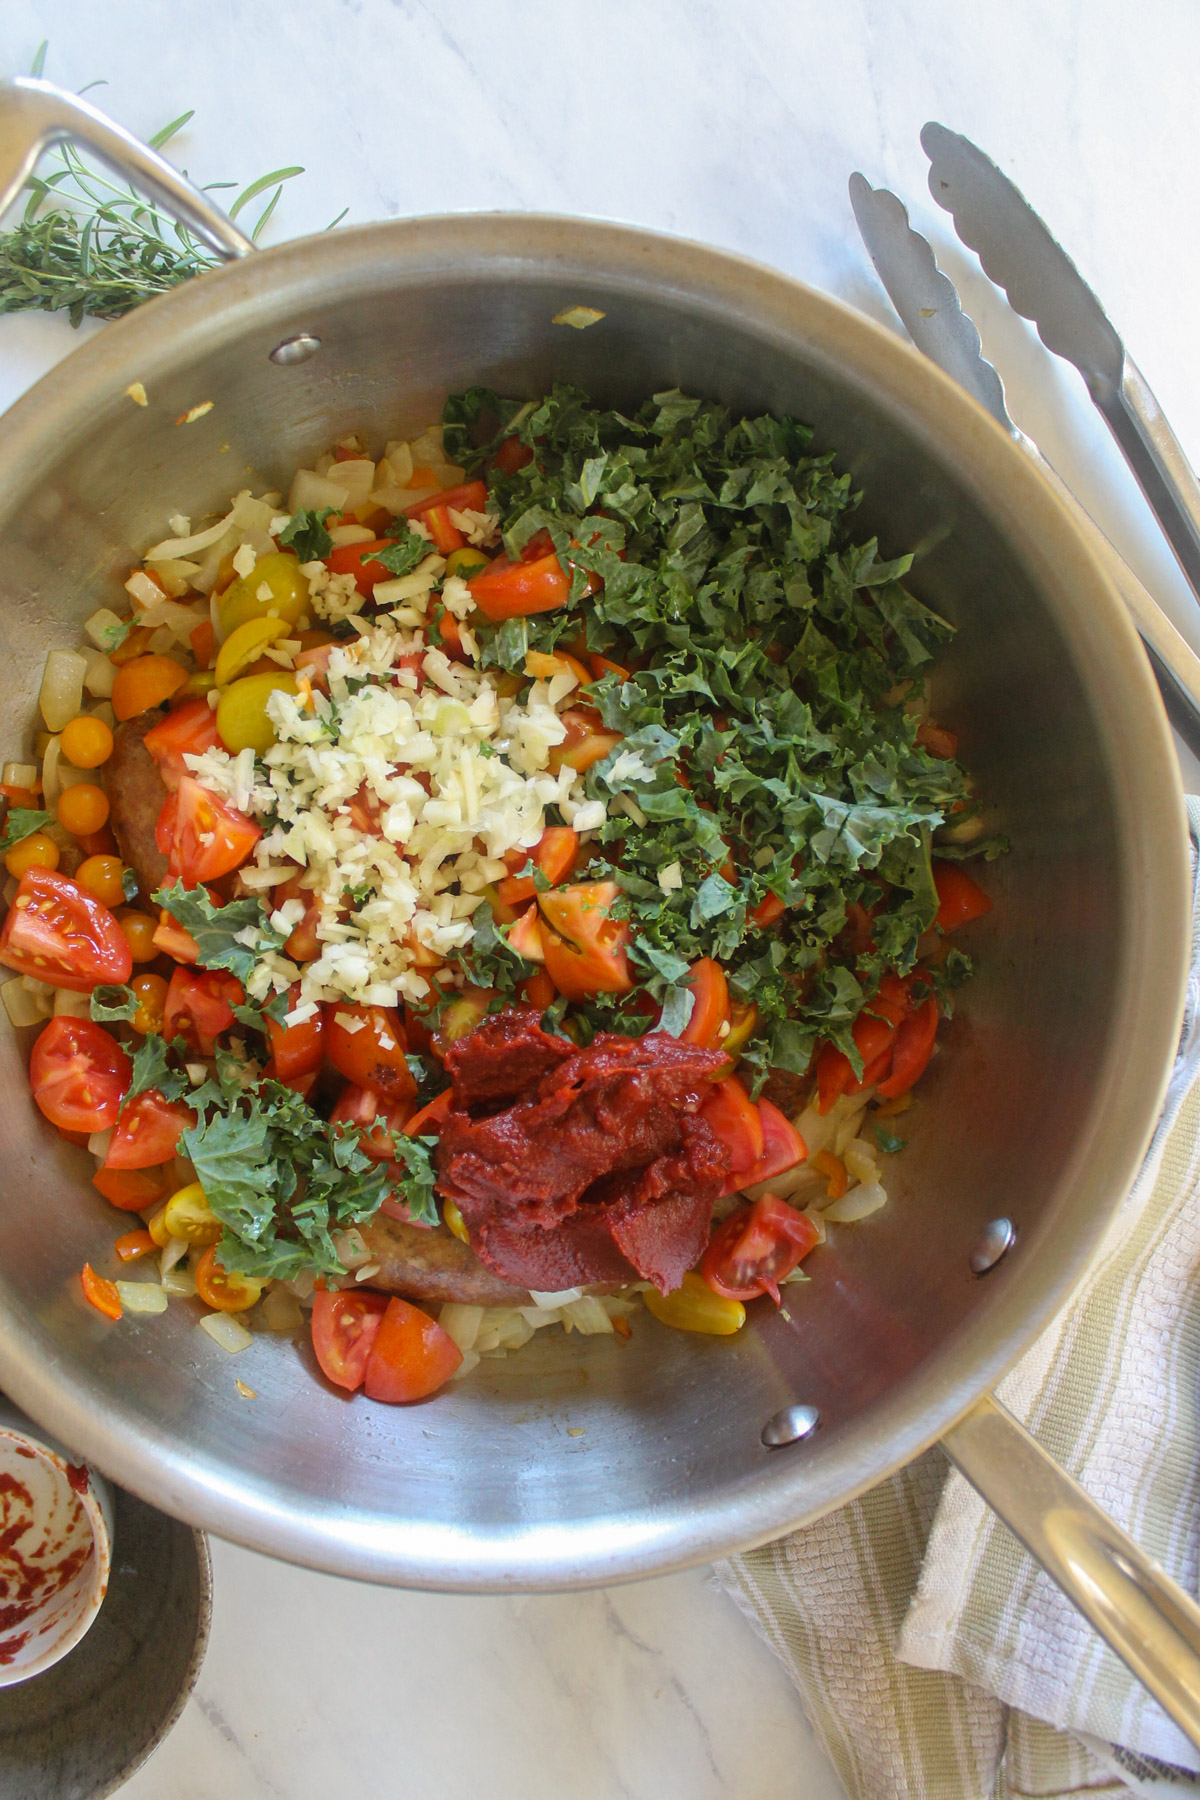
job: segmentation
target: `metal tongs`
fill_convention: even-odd
[[[1003,288],[1016,311],[1034,321],[1045,345],[1077,366],[1150,504],[1196,596],[1200,599],[1200,486],[1162,412],[1091,289],[1009,178],[968,139],[930,122],[920,136],[931,163],[929,184],[934,200],[952,215],[959,238],[978,253],[985,272]],[[1083,506],[1009,414],[999,373],[982,355],[979,334],[948,277],[939,268],[928,240],[912,229],[904,203],[888,189],[874,188],[857,172],[850,177],[850,198],[862,237],[881,280],[915,344],[974,397],[1042,468],[1123,598],[1147,650],[1170,720],[1193,754],[1200,756],[1200,659]]]

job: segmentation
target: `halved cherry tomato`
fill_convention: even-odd
[[[716,1229],[701,1262],[701,1276],[723,1298],[745,1302],[761,1294],[769,1294],[776,1304],[780,1304],[779,1284],[817,1243],[820,1232],[812,1220],[774,1195],[767,1194],[734,1213]]]
[[[218,1245],[212,1244],[206,1249],[195,1270],[196,1294],[210,1307],[227,1312],[243,1312],[256,1303],[262,1292],[263,1282],[257,1278],[228,1269],[217,1258]]]
[[[163,952],[183,964],[196,964],[199,960],[199,947],[194,939],[166,910],[160,912],[159,924],[153,928],[151,943],[154,950]]]
[[[331,1292],[320,1288],[315,1292],[312,1316],[312,1337],[314,1352],[322,1372],[330,1382],[353,1392],[362,1385],[370,1353],[388,1304],[387,1296],[371,1291],[356,1290]]]
[[[615,882],[578,884],[541,893],[537,900],[544,919],[543,936],[547,972],[560,993],[577,1000],[599,993],[625,993],[634,985],[628,962],[627,948],[630,932],[628,922],[613,920],[608,914],[620,891]]]
[[[415,1136],[436,1135],[450,1109],[452,1098],[452,1089],[448,1087],[409,1118],[403,1128],[406,1135]]]
[[[205,670],[211,666],[214,658],[215,642],[215,633],[211,620],[203,620],[189,635],[189,641],[198,669]]]
[[[700,1109],[700,1115],[730,1152],[732,1176],[744,1174],[762,1158],[764,1150],[763,1124],[760,1111],[750,1099],[741,1082],[734,1075],[715,1083]]]
[[[533,459],[533,451],[529,446],[522,444],[518,438],[512,436],[501,443],[492,459],[492,467],[505,475],[511,475],[529,464]]]
[[[331,1125],[344,1124],[357,1129],[361,1149],[375,1161],[395,1161],[397,1154],[391,1132],[404,1130],[414,1110],[411,1100],[397,1100],[368,1088],[351,1083],[344,1088],[330,1116]]]
[[[741,1175],[732,1176],[725,1192],[733,1192],[740,1188],[749,1188],[784,1173],[806,1159],[807,1149],[804,1139],[782,1112],[769,1101],[763,1098],[756,1103],[763,1135],[763,1151],[757,1162]]]
[[[116,1123],[121,1100],[130,1085],[132,1066],[124,1050],[110,1034],[92,1021],[61,1015],[49,1021],[34,1044],[30,1065],[30,1079],[34,1100],[46,1118],[59,1129],[87,1133],[106,1129]]]
[[[552,980],[543,967],[519,984],[519,990],[526,1004],[533,1006],[542,1012],[552,1005],[556,996],[556,990]]]
[[[993,904],[990,898],[976,882],[957,863],[933,862],[933,876],[939,901],[936,923],[941,931],[949,933],[990,912]]]
[[[126,1263],[138,1260],[144,1256],[152,1254],[157,1250],[158,1246],[148,1230],[140,1229],[123,1234],[114,1241],[114,1251],[122,1263]]]
[[[358,590],[365,595],[372,595],[376,583],[393,579],[392,572],[378,558],[381,551],[389,547],[396,541],[394,537],[385,537],[372,540],[336,546],[325,561],[332,574],[353,574]]]
[[[182,1132],[196,1124],[196,1112],[181,1101],[168,1102],[158,1089],[150,1089],[134,1097],[123,1109],[115,1127],[104,1166],[107,1170],[140,1170],[164,1163],[175,1155]]]
[[[325,1055],[334,1068],[350,1081],[396,1100],[407,1100],[416,1093],[416,1084],[407,1062],[405,1033],[395,1009],[330,1002],[325,1005]]]
[[[886,1078],[877,1082],[877,1093],[886,1101],[907,1093],[923,1073],[931,1058],[938,1025],[939,1012],[936,1000],[931,996],[919,1006],[915,1012],[901,1023],[895,1036],[890,1063],[890,1072]]]
[[[436,492],[404,508],[405,516],[416,518],[425,516],[433,509],[440,507],[458,510],[485,511],[487,507],[487,490],[484,482],[478,480]]]
[[[494,622],[516,616],[526,616],[562,607],[569,597],[571,579],[554,552],[535,561],[511,563],[503,554],[494,559],[486,571],[470,580],[467,584],[476,604],[488,619]]]
[[[604,731],[599,713],[589,706],[567,709],[558,715],[566,731],[565,740],[552,748],[548,759],[551,770],[556,773],[563,767],[569,767],[581,773],[606,756],[622,741],[620,734]]]
[[[215,714],[204,697],[187,701],[171,710],[161,721],[146,732],[143,742],[157,764],[165,787],[172,792],[178,789],[181,780],[190,773],[183,759],[186,754],[199,756],[219,743]]]
[[[567,880],[574,870],[578,858],[580,842],[578,833],[569,827],[552,826],[545,829],[538,843],[531,852],[511,851],[506,858],[510,868],[522,869],[527,861],[532,861],[553,887]],[[513,873],[501,880],[496,888],[502,902],[513,906],[535,897],[537,890],[533,875],[523,876]]]
[[[57,987],[83,992],[103,983],[125,984],[133,969],[129,944],[111,911],[71,879],[48,868],[34,866],[24,872],[0,934],[0,962],[20,974],[35,977]]]
[[[163,1014],[162,1034],[168,1042],[177,1036],[182,1037],[188,1048],[206,1057],[210,1055],[218,1038],[235,1023],[233,1007],[245,1004],[243,984],[227,971],[180,967],[172,971]]]
[[[112,1169],[106,1166],[97,1170],[92,1177],[92,1183],[109,1202],[120,1210],[141,1212],[165,1199],[175,1184],[172,1172],[164,1168]]]
[[[705,957],[698,960],[692,967],[684,983],[694,994],[694,1006],[687,1025],[681,1035],[682,1040],[707,1048],[721,1047],[723,1027],[728,1027],[730,1019],[730,1002],[727,980],[723,969],[714,959]]]
[[[426,1397],[444,1384],[462,1363],[462,1353],[444,1329],[428,1315],[406,1301],[390,1297],[366,1361],[364,1384],[368,1398],[387,1403],[406,1403]]]
[[[118,668],[111,695],[111,702],[116,718],[125,721],[165,702],[188,680],[187,671],[174,659],[159,654],[145,654],[126,662]]]
[[[874,1083],[886,1068],[892,1042],[898,1027],[910,1010],[907,983],[892,973],[882,978],[877,992],[861,1011],[852,1028],[852,1036],[863,1065],[862,1078],[856,1077],[850,1059],[832,1044],[825,1044],[819,1053],[817,1063],[818,1111],[824,1115],[842,1094],[856,1092]]]
[[[455,551],[463,548],[466,540],[462,533],[451,521],[448,509],[439,496],[437,503],[428,506],[422,514],[422,520],[429,531],[436,549],[443,557],[449,557]]]
[[[189,887],[217,880],[243,864],[262,835],[261,828],[234,807],[202,787],[193,777],[183,775],[176,792],[164,803],[156,829],[156,842],[161,852],[169,857],[169,875],[180,878]]]
[[[934,758],[948,760],[953,759],[956,753],[958,740],[956,733],[938,726],[928,719],[921,723],[916,732],[916,742],[927,750]]]
[[[123,1311],[118,1290],[113,1282],[96,1274],[89,1263],[85,1263],[81,1272],[81,1278],[84,1295],[93,1307],[114,1321],[121,1319]]]
[[[760,929],[767,929],[780,918],[786,910],[785,902],[773,892],[768,892],[760,903],[747,914],[750,922]]]

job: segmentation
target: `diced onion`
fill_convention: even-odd
[[[594,1335],[611,1334],[613,1330],[612,1320],[597,1298],[589,1295],[563,1305],[562,1311],[565,1324],[568,1320],[582,1335]]]
[[[373,461],[362,459],[340,461],[336,465],[336,483],[344,489],[346,496],[342,509],[352,511],[367,501],[376,480],[376,467]]]
[[[530,1290],[530,1296],[537,1308],[556,1309],[572,1301],[582,1298],[582,1289],[574,1287],[556,1292]]]
[[[39,707],[47,728],[52,732],[58,732],[80,713],[82,705],[83,685],[88,666],[83,656],[75,651],[51,650],[47,656],[39,696]]]
[[[191,535],[166,539],[152,547],[145,554],[145,562],[189,558],[197,552],[205,550],[219,541],[233,522],[232,512],[215,524]]]
[[[405,487],[410,484],[414,465],[412,452],[408,443],[403,441],[391,441],[386,447],[385,458],[377,470],[377,478],[383,481],[389,480],[399,487]]]
[[[170,1237],[159,1259],[160,1276],[165,1280],[186,1257],[190,1247],[187,1240],[179,1237]]]
[[[843,1160],[849,1174],[858,1182],[866,1183],[877,1180],[879,1175],[879,1166],[871,1152],[870,1146],[860,1139],[856,1137],[846,1148],[843,1154]]]
[[[833,1147],[835,1155],[842,1157],[847,1149],[856,1139],[865,1109],[867,1099],[875,1092],[873,1087],[853,1097],[856,1103],[855,1109],[839,1123],[834,1139]]]
[[[473,1349],[479,1334],[485,1309],[480,1306],[446,1302],[439,1313],[438,1322],[464,1354]]]
[[[183,1268],[173,1268],[162,1276],[162,1287],[168,1294],[183,1297],[193,1297],[196,1292],[195,1280],[191,1271]]]
[[[134,570],[124,585],[126,590],[130,595],[136,608],[142,611],[151,607],[164,597],[162,588],[143,570]]]
[[[96,648],[106,651],[115,647],[124,638],[127,622],[109,608],[100,608],[87,620],[84,626],[85,634]]]
[[[47,810],[55,810],[62,793],[66,787],[93,780],[93,772],[76,769],[66,761],[61,752],[61,740],[59,736],[52,736],[47,744],[44,752],[42,770],[43,803]],[[80,707],[71,716],[76,717]]]
[[[14,1028],[20,1029],[41,1022],[45,1016],[40,998],[29,992],[20,977],[14,977],[0,986],[0,996],[9,1019]]]
[[[86,667],[83,685],[88,693],[95,698],[107,698],[112,693],[117,671],[106,652],[88,645],[83,651]]]
[[[348,491],[344,486],[324,478],[309,470],[300,469],[295,473],[287,499],[287,510],[293,515],[301,509],[317,510],[327,508],[340,512],[347,501]]]
[[[90,995],[85,992],[78,992],[69,989],[61,988],[56,990],[53,1002],[53,1015],[84,1019],[90,1018]]]
[[[102,1162],[106,1159],[113,1134],[113,1127],[92,1132],[88,1140],[87,1147],[88,1151]]]
[[[115,1283],[123,1308],[130,1313],[157,1314],[165,1312],[168,1306],[168,1294],[159,1283],[139,1281],[118,1281]]]
[[[278,1284],[268,1289],[257,1310],[266,1329],[275,1332],[289,1332],[298,1329],[303,1322],[303,1315],[298,1301],[295,1296]]]
[[[369,529],[357,523],[337,526],[329,529],[329,535],[334,547],[373,541],[375,534]]]
[[[236,1354],[250,1347],[253,1341],[252,1335],[232,1314],[221,1312],[211,1312],[204,1315],[199,1322],[200,1328],[204,1330],[216,1344],[230,1354]]]
[[[867,1182],[853,1188],[841,1198],[823,1210],[823,1217],[826,1222],[847,1223],[863,1219],[883,1207],[887,1201],[886,1190],[877,1182]]]
[[[197,572],[197,565],[190,561],[178,559],[165,559],[155,564],[155,574],[170,598],[178,599],[188,592],[192,584],[191,577]]]
[[[457,1380],[472,1372],[480,1363],[480,1355],[472,1349],[463,1352],[462,1361],[450,1379]]]
[[[4,784],[32,789],[39,778],[36,764],[9,762],[4,764],[0,777]]]

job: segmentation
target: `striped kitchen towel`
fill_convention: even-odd
[[[798,1687],[818,1737],[852,1800],[1067,1800],[1076,1796],[1200,1796],[1200,1756],[937,1448],[842,1510],[777,1542],[718,1565],[716,1575],[784,1662]],[[1194,883],[1193,953],[1181,1043],[1164,1110],[1143,1169],[1082,1289],[999,1387],[998,1396],[1141,1546],[1194,1594],[1200,1559],[1200,886]],[[1195,878],[1200,802],[1188,798]]]

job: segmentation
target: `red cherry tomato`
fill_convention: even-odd
[[[734,1213],[717,1228],[701,1261],[701,1274],[713,1291],[725,1298],[744,1302],[766,1293],[779,1305],[779,1284],[818,1242],[818,1228],[811,1219],[770,1193]]]
[[[404,1130],[414,1110],[410,1100],[399,1101],[354,1084],[348,1084],[342,1091],[330,1117],[330,1124],[344,1124],[358,1129],[360,1148],[375,1161],[395,1161],[397,1152],[390,1132]]]
[[[315,1294],[312,1316],[312,1338],[314,1350],[322,1372],[329,1381],[351,1392],[362,1385],[369,1357],[388,1304],[386,1296],[370,1291],[360,1290],[329,1292],[319,1288]]]
[[[833,1044],[822,1046],[817,1062],[818,1112],[825,1114],[843,1093],[852,1093],[874,1083],[887,1067],[893,1039],[897,1029],[911,1009],[909,992],[912,977],[902,980],[891,973],[882,978],[877,992],[861,1011],[852,1028],[852,1035],[863,1065],[863,1076],[857,1079],[848,1057]]]
[[[552,552],[535,561],[511,563],[503,554],[495,558],[486,571],[468,581],[468,587],[479,609],[493,622],[516,616],[526,616],[558,608],[565,604],[570,592],[571,578],[559,561],[557,554]]]
[[[931,1058],[937,1030],[939,1014],[936,1000],[931,996],[908,1018],[901,1024],[896,1034],[891,1059],[891,1070],[885,1079],[878,1082],[877,1092],[885,1100],[894,1099],[907,1092],[924,1072]]]
[[[186,702],[170,711],[160,722],[147,731],[143,741],[156,762],[165,787],[172,792],[177,790],[182,779],[191,774],[184,760],[185,754],[200,755],[219,743],[215,714],[204,696]]]
[[[634,986],[627,955],[629,923],[611,919],[608,912],[620,892],[615,882],[593,882],[547,891],[537,897],[544,921],[543,940],[546,971],[559,993],[573,999],[583,999],[598,993],[625,993]]]
[[[462,1363],[462,1353],[443,1328],[420,1309],[399,1298],[390,1298],[365,1365],[365,1391],[371,1399],[388,1403],[404,1403],[424,1398],[442,1386]]]
[[[763,1150],[757,1161],[743,1173],[732,1173],[725,1193],[751,1187],[780,1175],[806,1159],[807,1149],[804,1139],[782,1112],[764,1097],[756,1104],[763,1135]]]
[[[988,913],[992,908],[992,901],[979,885],[957,863],[933,862],[933,875],[939,901],[936,923],[941,931],[949,933]]]
[[[373,1006],[352,1005],[333,1002],[325,1005],[325,1055],[334,1068],[351,1082],[398,1100],[410,1099],[416,1093],[416,1084],[407,1062],[405,1033],[395,1009]]]
[[[290,1025],[267,1018],[267,1029],[273,1077],[285,1084],[320,1069],[323,1058],[324,1017],[319,1007],[312,1017],[298,1024]],[[289,1008],[295,1007],[300,997],[300,989],[297,983],[288,991]]]
[[[182,1132],[196,1123],[196,1111],[181,1102],[168,1102],[158,1090],[150,1089],[134,1097],[123,1110],[114,1130],[104,1168],[120,1170],[140,1170],[164,1163],[175,1155]]]
[[[739,1175],[752,1168],[763,1155],[764,1141],[762,1118],[758,1107],[751,1101],[742,1084],[734,1075],[716,1083],[700,1109],[700,1115],[730,1152],[732,1175]]]
[[[369,596],[378,582],[394,579],[392,573],[378,558],[379,553],[395,542],[395,538],[381,538],[334,547],[326,561],[326,565],[333,574],[353,574],[359,592]]]
[[[467,510],[486,511],[488,498],[485,484],[481,481],[474,481],[434,493],[404,508],[407,517],[422,517],[434,508],[452,508],[459,511]]]
[[[160,813],[156,829],[156,844],[169,861],[169,875],[180,878],[189,887],[216,880],[240,866],[248,857],[261,836],[261,828],[235,808],[207,790],[189,775],[181,777],[177,791],[168,797]]]
[[[204,1056],[210,1055],[218,1038],[235,1023],[234,1007],[245,1003],[245,994],[241,983],[229,972],[179,966],[171,974],[164,1008],[162,1035],[169,1042],[177,1036],[182,1037],[188,1048]]]
[[[127,983],[132,972],[132,955],[125,935],[110,909],[69,878],[45,867],[31,867],[23,874],[0,933],[0,962],[20,974],[35,977],[54,986],[82,992],[104,983]]]
[[[29,1077],[36,1104],[48,1120],[59,1129],[88,1133],[106,1129],[116,1123],[120,1102],[130,1083],[133,1068],[124,1050],[110,1034],[92,1021],[60,1015],[48,1023],[33,1046]]]
[[[533,460],[533,450],[514,437],[503,440],[492,459],[492,466],[503,475],[512,475]]]
[[[728,1026],[730,1018],[730,1002],[727,980],[721,965],[711,958],[705,957],[693,964],[684,985],[691,989],[694,997],[693,1011],[681,1036],[683,1041],[709,1048],[719,1048],[722,1040],[722,1026]]]

